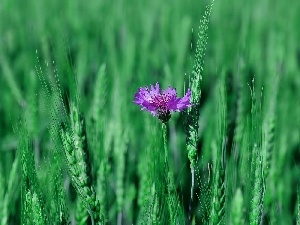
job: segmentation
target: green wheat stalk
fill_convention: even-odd
[[[45,79],[43,70],[41,67],[38,56],[37,58],[39,66],[36,66],[36,70],[48,100],[53,102],[54,107],[51,112],[52,120],[52,127],[59,133],[60,139],[62,144],[68,171],[73,185],[78,194],[90,215],[93,224],[103,224],[105,220],[105,216],[100,209],[100,204],[93,185],[92,181],[90,159],[87,143],[87,137],[84,117],[79,109],[79,96],[77,90],[77,83],[70,65],[69,66],[69,61],[62,50],[59,50],[58,59],[65,58],[67,63],[60,66],[67,71],[67,79],[70,93],[69,114],[63,100],[61,86],[59,81],[58,70],[54,68],[54,81],[48,85]],[[67,121],[62,123],[56,118],[66,117]],[[52,99],[51,98],[52,92],[54,95]]]
[[[225,196],[225,159],[224,154],[226,147],[226,141],[225,134],[227,125],[226,122],[226,114],[227,110],[226,105],[226,97],[224,79],[223,76],[216,87],[217,94],[216,92],[216,111],[218,116],[216,118],[216,131],[215,135],[216,139],[213,141],[212,146],[213,161],[214,165],[213,172],[212,202],[211,204],[210,225],[218,225],[223,223],[224,218]]]
[[[211,11],[213,6],[214,0],[212,0],[212,3],[206,7],[205,13],[200,23],[197,43],[196,50],[195,60],[192,73],[190,77],[191,95],[191,101],[193,105],[192,107],[188,108],[187,117],[187,144],[188,158],[190,162],[191,174],[191,185],[189,209],[189,213],[188,217],[189,223],[191,223],[192,215],[192,207],[194,191],[195,179],[195,169],[197,158],[197,150],[198,130],[199,126],[198,122],[199,118],[199,112],[201,92],[201,86],[202,75],[204,67],[204,62],[207,43],[208,37],[208,26],[210,18]]]
[[[169,165],[168,158],[168,154],[167,133],[167,127],[165,123],[162,123],[162,131],[163,143],[165,160],[164,163],[166,180],[167,190],[167,199],[170,216],[170,222],[171,224],[175,224],[182,223],[181,219],[183,218],[181,209],[177,194],[176,193],[176,189],[173,174],[170,170]]]
[[[61,137],[64,149],[67,164],[72,183],[81,198],[82,203],[84,204],[89,212],[94,223],[98,224],[102,224],[104,219],[104,214],[103,216],[100,210],[100,204],[95,192],[95,190],[91,182],[92,181],[91,170],[89,164],[89,158],[87,146],[87,138],[86,136],[84,120],[78,109],[75,104],[71,103],[70,108],[70,129],[61,129]]]
[[[1,225],[3,225],[7,224],[8,216],[7,202],[5,200],[5,182],[2,170],[0,168],[0,199],[2,203],[1,202],[0,207]]]
[[[243,197],[242,192],[240,188],[238,188],[235,193],[232,203],[231,208],[231,224],[234,225],[241,225],[245,223],[243,216]]]
[[[264,183],[263,182],[263,170],[262,163],[261,146],[262,142],[261,123],[261,104],[256,96],[254,78],[252,81],[251,98],[252,96],[251,119],[251,144],[249,150],[251,150],[251,173],[252,183],[253,187],[251,195],[250,214],[250,225],[258,225],[260,222],[262,211],[263,187]]]
[[[18,143],[18,153],[20,156],[20,161],[22,174],[21,187],[21,225],[32,224],[38,224],[42,225],[45,224],[49,224],[48,217],[45,207],[43,206],[43,202],[39,185],[36,171],[32,145],[32,142],[29,136],[28,132],[26,128],[26,124],[20,123],[20,129],[18,134],[19,138]]]
[[[97,74],[95,82],[91,105],[87,117],[87,132],[89,136],[89,145],[92,151],[93,150],[95,170],[97,171],[96,192],[98,196],[100,204],[102,208],[103,215],[107,215],[108,200],[107,196],[109,192],[107,186],[109,174],[108,173],[108,166],[109,151],[110,145],[112,141],[113,129],[112,123],[106,122],[106,118],[107,88],[107,83],[106,64],[102,64],[99,68]],[[105,129],[108,124],[109,128]],[[105,142],[108,140],[108,143]]]
[[[138,166],[139,173],[140,179],[140,186],[138,196],[138,202],[140,209],[139,218],[137,224],[142,224],[146,225],[151,224],[162,224],[164,220],[169,222],[169,213],[167,196],[165,194],[166,184],[165,173],[164,164],[165,158],[161,151],[162,140],[157,138],[160,133],[156,123],[155,126],[151,125],[150,118],[146,118],[145,123],[145,128],[148,135],[146,139],[145,145],[147,146],[144,152],[141,154]]]
[[[19,191],[18,188],[19,188],[18,183],[20,179],[18,171],[19,171],[19,157],[17,156],[14,161],[8,178],[8,182],[6,190],[5,189],[5,185],[4,178],[0,169],[0,195],[1,201],[0,208],[1,224],[5,225],[8,221],[9,215],[9,209],[15,201],[15,199],[14,195]]]
[[[68,218],[65,193],[63,189],[63,180],[61,164],[63,162],[63,158],[60,153],[61,147],[55,143],[55,145],[54,149],[51,149],[49,166],[50,168],[48,172],[50,174],[49,177],[50,183],[48,193],[49,191],[49,196],[51,196],[50,203],[50,210],[51,220],[53,224],[67,224]],[[58,134],[54,128],[50,128],[50,132],[52,136],[52,137],[57,136],[56,140],[59,140]]]
[[[300,185],[298,180],[297,195],[297,201],[296,220],[296,224],[299,225],[300,225]],[[300,92],[298,91],[298,97],[297,95],[298,102],[298,106],[296,110],[297,110],[297,118],[298,134],[298,140],[300,140]],[[297,81],[298,85],[298,89],[299,91],[300,85],[300,79],[299,76]],[[298,149],[297,147],[298,153],[300,150],[300,142],[298,142]],[[299,172],[298,175],[299,177]]]
[[[87,209],[86,211],[86,206],[79,197],[76,202],[76,211],[75,209],[76,215],[75,213],[76,224],[81,225],[86,225],[88,220],[89,215]]]

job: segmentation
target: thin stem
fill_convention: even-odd
[[[192,205],[193,201],[194,185],[194,179],[195,173],[194,166],[191,166],[191,174],[192,182],[190,192],[190,201],[189,205],[188,220],[188,224],[191,224],[192,218]]]
[[[94,225],[95,224],[94,219],[94,215],[91,210],[89,206],[88,208],[88,212],[90,215],[92,225]]]
[[[163,142],[164,147],[165,159],[165,166],[167,170],[168,170],[168,156],[167,141],[166,135],[167,131],[166,125],[164,122],[162,125]],[[169,172],[169,171],[165,171],[168,172]]]
[[[167,130],[165,122],[164,124],[163,122],[162,127],[163,143],[164,147],[165,157],[165,166],[166,182],[168,194],[167,199],[168,197],[168,203],[169,211],[170,215],[171,223],[174,221],[173,214],[174,214],[172,205],[171,200],[172,199],[171,194],[171,185],[170,183],[171,179],[171,175],[169,170],[168,161],[168,157],[167,140],[166,136]]]
[[[117,224],[120,225],[122,224],[122,212],[119,212],[118,215],[117,221],[118,219]]]

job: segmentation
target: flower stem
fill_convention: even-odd
[[[182,218],[184,218],[183,216],[183,212],[180,206],[180,203],[178,197],[176,193],[176,189],[173,174],[170,170],[168,162],[168,155],[167,140],[166,135],[167,131],[166,124],[163,123],[162,128],[163,141],[165,156],[165,176],[167,188],[167,199],[169,211],[170,219],[170,224],[183,224]]]
[[[90,215],[92,225],[94,225],[95,224],[93,212],[92,214],[91,210],[88,210],[88,211]]]
[[[170,215],[171,225],[174,220],[174,212],[172,202],[171,189],[173,186],[171,182],[172,182],[171,175],[169,170],[168,159],[168,155],[167,140],[166,136],[167,130],[166,124],[164,122],[162,125],[162,132],[164,149],[165,157],[165,170],[166,178],[167,192],[167,196],[168,206]]]
[[[163,144],[164,145],[165,161],[165,166],[167,171],[165,172],[169,172],[168,169],[169,171],[168,166],[168,155],[167,144],[167,140],[166,136],[167,130],[166,125],[164,122],[162,125]]]

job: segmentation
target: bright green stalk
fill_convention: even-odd
[[[122,114],[122,106],[119,101],[115,101],[112,105],[112,118],[115,118],[112,120],[113,140],[114,145],[113,152],[114,169],[115,175],[114,173],[115,179],[115,187],[117,215],[117,225],[121,225],[124,217],[125,192],[126,187],[125,184],[126,172],[125,174],[126,164],[126,155],[128,140],[128,129],[125,129],[124,125],[124,114]],[[113,98],[114,100],[120,98],[121,93],[120,92],[120,80],[116,79],[114,83],[114,87]]]
[[[18,155],[15,159],[10,172],[7,189],[6,192],[3,203],[3,207],[6,213],[5,212],[2,218],[2,223],[5,224],[6,224],[8,217],[7,209],[11,207],[15,200],[13,195],[17,192],[18,192],[17,188],[19,188],[18,182],[20,181],[19,172],[19,158]],[[1,182],[0,180],[0,184],[1,186]],[[0,178],[1,180],[1,176]],[[0,194],[1,196],[1,192]]]
[[[198,122],[199,118],[199,112],[201,91],[201,87],[200,87],[204,65],[204,61],[208,36],[208,26],[211,12],[214,0],[212,2],[206,9],[205,14],[200,22],[197,44],[196,49],[195,61],[191,77],[190,76],[191,93],[192,91],[191,100],[193,106],[188,109],[187,124],[187,143],[188,157],[190,162],[191,174],[191,185],[189,211],[189,223],[191,223],[192,215],[192,205],[194,192],[195,168],[196,163],[197,159],[197,150],[198,130],[199,126]]]
[[[300,197],[299,190],[299,186],[298,184],[297,193],[297,197],[296,212],[296,225],[300,225]]]
[[[42,210],[40,201],[35,192],[33,194],[29,189],[27,193],[26,193],[24,210],[27,216],[26,216],[25,220],[25,224],[29,224],[40,225],[45,224],[44,222]]]
[[[90,110],[89,115],[95,122],[96,123],[98,128],[101,129],[103,126],[104,118],[103,113],[104,115],[104,108],[106,103],[107,91],[107,82],[106,65],[104,64],[100,66],[100,67],[97,74],[97,78],[95,82],[93,97],[93,98]]]
[[[219,159],[216,163],[214,170],[213,190],[212,195],[212,208],[210,222],[211,225],[219,225],[223,223],[224,218],[224,214],[225,208],[224,210],[225,204],[225,193],[224,172],[224,168],[223,168],[221,163],[221,159]]]
[[[97,172],[97,187],[96,191],[99,198],[100,205],[102,206],[101,210],[104,215],[106,215],[107,199],[107,193],[108,193],[106,185],[108,173],[107,172],[107,168],[108,160],[106,156],[101,162]]]
[[[33,224],[42,224],[44,223],[43,219],[42,208],[41,204],[42,204],[38,197],[37,192],[36,194],[35,192],[31,194],[33,195],[28,197],[31,197],[32,205],[32,213]],[[29,192],[30,194],[30,191]]]
[[[138,197],[138,203],[140,206],[140,214],[138,219],[137,224],[142,224],[146,225],[151,224],[160,224],[164,221],[169,221],[167,197],[165,194],[166,185],[165,182],[165,172],[164,165],[165,157],[163,152],[161,152],[162,143],[162,139],[156,138],[160,135],[160,131],[155,124],[155,126],[152,125],[148,116],[145,122],[145,129],[148,135],[146,140],[145,146],[147,146],[145,150],[141,155],[140,160],[138,166],[140,181],[139,180],[140,185]]]
[[[176,224],[184,222],[182,221],[181,221],[183,217],[182,212],[176,191],[175,183],[174,181],[173,174],[170,170],[168,160],[168,154],[167,139],[166,134],[167,136],[167,128],[165,123],[162,123],[162,132],[164,149],[165,161],[165,172],[167,188],[167,194],[168,192],[167,198],[169,211],[170,217],[170,224]]]
[[[58,165],[63,161],[61,160],[60,160],[58,155],[57,155],[53,157],[53,159],[52,164],[49,170],[50,175],[49,176],[50,183],[48,191],[48,196],[50,196],[50,200],[48,197],[48,201],[50,201],[50,209],[51,222],[54,224],[62,224],[67,223],[68,219],[69,221],[69,216],[67,211],[68,209],[66,205],[66,195],[64,191],[63,184],[63,178],[61,169]],[[58,150],[54,150],[56,155]]]
[[[152,196],[153,196],[151,211],[152,209],[151,216],[152,218],[151,219],[153,224],[159,224],[159,205],[158,205],[159,203],[157,194],[155,194],[155,187],[154,187],[152,192]]]
[[[204,66],[204,61],[208,36],[207,34],[208,30],[208,26],[211,12],[214,0],[212,4],[206,8],[205,14],[202,19],[200,23],[196,52],[195,61],[191,77],[190,76],[191,93],[192,91],[191,100],[193,106],[188,109],[187,125],[188,129],[187,145],[188,153],[188,157],[191,164],[191,168],[196,165],[197,156],[196,152],[197,152],[196,146],[198,137],[198,129],[199,109],[200,103],[201,89],[200,85],[201,83]]]
[[[107,187],[108,179],[108,159],[109,155],[108,150],[110,147],[112,135],[114,131],[113,127],[107,128],[107,125],[111,126],[112,123],[108,123],[105,118],[107,118],[106,113],[107,112],[105,108],[107,99],[107,81],[106,66],[107,65],[103,64],[99,67],[95,81],[94,89],[92,99],[87,118],[88,123],[87,124],[87,132],[89,135],[89,146],[92,151],[94,158],[93,162],[97,171],[96,191],[99,198],[100,204],[102,207],[101,212],[102,210],[103,215],[107,215],[108,198],[107,197],[109,192]],[[104,143],[108,139],[108,144]]]
[[[117,132],[118,133],[115,138],[116,142],[116,147],[114,148],[115,152],[114,159],[115,159],[116,171],[116,200],[118,213],[117,220],[117,224],[120,225],[122,224],[122,218],[124,203],[124,195],[125,187],[124,182],[125,172],[124,174],[125,168],[125,160],[126,146],[128,142],[126,131],[125,132],[124,130],[125,134],[121,134]],[[122,131],[120,126],[119,128],[115,129],[117,131]]]
[[[265,179],[268,179],[272,155],[274,150],[273,145],[274,147],[275,131],[275,126],[277,122],[276,119],[276,109],[277,105],[279,80],[279,75],[277,71],[273,69],[272,74],[267,81],[268,86],[265,87],[264,102],[265,102],[264,107],[262,110],[263,117],[262,124],[262,166],[264,174],[263,174]],[[274,68],[276,68],[275,64]]]
[[[261,103],[256,101],[260,100],[256,95],[254,84],[254,79],[253,84],[251,92],[252,100],[251,117],[252,115],[251,126],[252,124],[251,132],[251,137],[249,149],[251,152],[251,178],[253,187],[251,193],[250,216],[250,225],[258,225],[260,222],[262,210],[263,186],[264,185],[263,180],[262,155],[261,157],[261,142],[262,138],[261,129]]]
[[[224,154],[226,147],[226,141],[225,137],[226,127],[226,111],[227,113],[226,104],[226,96],[225,89],[224,78],[222,77],[220,82],[218,83],[216,91],[217,91],[216,96],[216,131],[215,135],[216,139],[212,142],[213,165],[214,163],[213,173],[212,201],[211,209],[210,222],[211,225],[217,225],[222,224],[224,219],[225,195],[225,158]]]
[[[167,130],[166,124],[164,123],[162,124],[162,128],[163,142],[164,150],[165,162],[164,160],[165,166],[166,180],[168,195],[168,205],[170,216],[171,223],[172,225],[175,220],[175,211],[171,196],[172,190],[174,184],[172,182],[170,185],[171,178],[168,162],[168,155],[167,140],[166,136]]]
[[[2,172],[0,169],[0,203],[1,201],[0,208],[0,215],[1,221],[0,219],[0,224],[3,225],[7,224],[8,216],[8,214],[7,205],[5,201],[5,187],[4,178],[2,174]]]
[[[166,170],[169,170],[168,165],[168,153],[167,140],[167,136],[166,138],[167,132],[167,128],[165,123],[163,123],[162,126],[163,143],[164,148],[165,164]]]
[[[81,225],[86,225],[86,224],[88,220],[88,212],[86,208],[86,205],[82,202],[80,198],[78,198],[76,203],[76,207],[75,214],[76,224]]]
[[[30,139],[26,128],[26,124],[21,124],[20,130],[18,134],[19,135],[18,146],[18,154],[20,155],[21,163],[22,178],[21,183],[21,201],[22,206],[21,211],[21,225],[32,224],[33,219],[36,223],[33,224],[48,224],[48,218],[43,204],[42,203],[42,195],[41,197],[35,166],[35,162],[33,152],[32,144]]]
[[[2,52],[1,52],[0,56],[2,71],[3,69],[2,75],[6,80],[7,84],[9,87],[11,91],[12,96],[14,97],[16,102],[21,105],[25,105],[25,101],[22,95],[21,89],[19,87],[12,69],[7,60],[6,57],[5,58]]]
[[[89,153],[87,147],[87,139],[85,129],[84,119],[80,113],[76,105],[71,103],[70,108],[71,113],[70,116],[70,129],[66,128],[61,130],[61,138],[63,143],[64,151],[69,172],[72,183],[91,216],[91,218],[96,224],[100,224],[104,222],[104,216],[100,210],[100,204],[95,192],[94,188],[92,184],[92,180],[90,164],[89,159]]]
[[[252,162],[251,171],[252,169],[253,182],[254,186],[252,190],[251,210],[250,213],[250,225],[258,225],[260,222],[262,202],[262,169],[261,160],[260,156],[258,152],[260,150],[257,145],[254,145],[253,149],[251,150],[253,151],[252,158]]]
[[[234,196],[231,207],[231,224],[234,225],[242,225],[246,222],[243,219],[243,196],[240,188],[238,188]]]
[[[153,148],[155,137],[154,129],[150,129],[151,126],[148,119],[145,122],[145,129],[148,134],[146,145],[147,146],[144,152],[141,153],[140,160],[138,166],[138,172],[140,179],[139,184],[140,182],[140,186],[138,196],[138,204],[142,209],[143,211],[148,206],[151,193],[155,194],[155,185],[152,185],[153,181],[153,173],[152,168],[154,171],[154,166],[152,162],[153,158],[154,150]]]
[[[300,225],[300,195],[299,184],[298,182],[297,195],[297,202],[296,219],[296,225]],[[298,114],[297,112],[298,118],[297,117],[298,122],[298,129],[299,141],[300,139],[300,94],[299,92],[298,101]],[[300,144],[298,147],[298,151],[300,151]],[[300,77],[299,79],[299,88],[300,86]]]

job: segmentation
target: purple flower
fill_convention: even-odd
[[[187,92],[184,97],[178,99],[176,89],[171,88],[170,86],[165,90],[161,90],[157,82],[155,86],[151,85],[149,90],[148,86],[144,88],[139,88],[137,93],[135,95],[134,103],[141,106],[141,110],[146,110],[150,112],[153,116],[157,116],[162,122],[166,123],[170,118],[172,113],[176,111],[179,112],[191,106],[192,106],[191,101],[191,92],[189,88]]]

